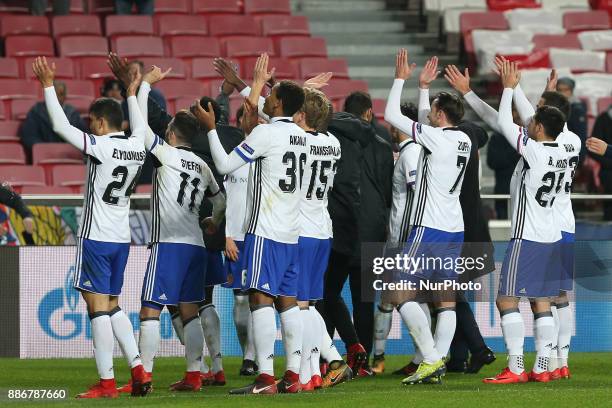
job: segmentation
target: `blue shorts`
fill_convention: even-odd
[[[177,305],[181,303],[195,303],[203,301],[205,297],[204,284],[207,256],[206,249],[200,246],[181,243],[168,243],[164,242],[152,244],[147,268],[143,283],[141,298],[143,304],[151,303],[159,305]]]
[[[245,259],[244,260],[247,271],[245,288],[254,289],[272,296],[280,296],[295,297],[297,293],[298,280],[297,269],[298,244],[290,244],[282,243],[248,233],[245,237],[244,250]]]
[[[205,287],[209,287],[214,286],[221,284],[225,284],[227,280],[226,270],[224,266],[223,251],[207,250],[208,255],[207,260],[207,266],[205,280]]]
[[[297,266],[299,279],[298,279],[297,300],[301,301],[318,300],[323,298],[324,275],[327,268],[332,245],[332,239],[319,239],[307,237],[299,237],[298,246],[298,261]]]
[[[238,258],[236,261],[232,261],[225,257],[224,258],[224,265],[226,276],[232,275],[232,283],[226,287],[228,287],[233,289],[242,290],[244,286],[244,282],[242,282],[246,280],[246,272],[243,280],[243,273],[244,267],[243,263],[244,257],[244,241],[234,241],[238,250]]]
[[[459,279],[454,267],[455,260],[461,256],[464,237],[464,232],[449,232],[421,226],[412,229],[408,238],[404,252],[411,258],[416,258],[415,261],[421,258],[420,267],[414,272],[412,281],[418,279],[435,281],[454,280]],[[403,276],[409,280],[410,276]]]
[[[555,255],[555,259],[560,261],[561,265],[558,267],[559,277],[559,287],[560,291],[573,291],[574,275],[574,258],[575,234],[561,231],[562,239],[558,243],[558,250],[560,253]]]
[[[130,243],[116,243],[96,241],[83,238],[78,238],[75,266],[75,274],[73,284],[76,289],[89,292],[113,296],[120,295],[123,284],[125,267],[126,267],[130,247]]]
[[[512,239],[509,244],[502,267],[498,295],[533,298],[558,296],[559,291],[559,270],[555,266],[555,253],[558,247],[558,243],[543,243],[520,239]]]

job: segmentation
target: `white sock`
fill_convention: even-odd
[[[524,326],[522,317],[517,308],[516,311],[509,312],[501,316],[501,327],[508,355],[508,366],[513,373],[520,374],[524,371],[523,351],[524,341]]]
[[[436,328],[434,338],[435,347],[439,355],[443,358],[447,356],[455,333],[456,325],[456,314],[455,309],[441,308],[437,315]]]
[[[259,373],[274,376],[274,369],[273,365],[274,359],[274,346],[277,332],[274,308],[271,306],[265,306],[251,312],[255,347],[257,359],[256,363],[259,369]]]
[[[248,333],[246,345],[243,358],[248,360],[255,361],[256,357],[254,340],[253,329],[253,321],[251,317],[251,313],[249,309],[249,313],[247,321],[247,333]]]
[[[302,348],[303,326],[299,307],[295,306],[280,313],[281,328],[284,347],[285,347],[286,359],[286,370],[291,371],[297,374],[300,368]]]
[[[548,371],[548,365],[551,352],[554,333],[554,319],[549,313],[543,316],[534,316],[534,330],[536,354],[536,359],[534,363],[533,370],[537,374]]]
[[[154,359],[157,352],[158,351],[161,338],[160,333],[160,322],[159,318],[151,319],[140,321],[139,346],[143,365],[146,372],[150,373],[153,371]]]
[[[133,327],[127,315],[120,309],[114,312],[110,317],[113,332],[127,361],[131,369],[142,364],[138,347],[135,339]]]
[[[321,341],[320,354],[323,359],[329,363],[336,361],[343,361],[333,341],[329,335],[327,331],[326,325],[324,320],[316,308],[313,308],[317,319],[319,323],[319,328],[321,335]]]
[[[223,370],[221,349],[220,328],[220,320],[216,310],[215,306],[211,304],[206,306],[200,310],[200,319],[206,343],[212,362],[212,371],[214,374]]]
[[[311,333],[311,358],[310,360],[311,376],[321,376],[320,367],[320,361],[322,342],[323,337],[321,333],[321,327],[318,316],[318,313],[315,306],[309,306],[309,309],[311,325],[310,329]]]
[[[207,364],[204,353],[202,353],[202,357],[200,363],[200,372],[206,374],[210,372],[210,368]]]
[[[172,315],[172,324],[174,328],[176,334],[181,344],[184,345],[184,333],[182,320],[178,311],[177,313]]]
[[[250,313],[248,295],[242,294],[235,294],[234,298],[233,317],[237,334],[243,354],[244,355],[248,346],[248,323],[250,319]]]
[[[409,301],[404,303],[398,310],[412,337],[416,345],[419,349],[423,357],[423,361],[430,363],[437,362],[440,358],[434,346],[434,340],[425,314],[419,305],[419,304],[413,301]]]
[[[95,359],[100,379],[114,379],[113,360],[113,355],[114,343],[113,330],[110,317],[106,314],[91,318],[91,325]]]
[[[559,365],[562,367],[568,366],[568,359],[570,344],[574,322],[573,321],[573,315],[568,303],[563,304],[557,304],[557,313],[559,317],[559,324],[558,347],[557,355],[559,359]]]
[[[427,303],[419,303],[419,305],[425,314],[426,317],[428,322],[428,326],[431,331],[432,321],[431,312]],[[415,349],[415,354],[412,360],[413,363],[418,365],[419,364],[423,361],[423,356],[417,344],[413,341]]]
[[[553,339],[552,343],[552,347],[550,355],[548,367],[550,372],[551,372],[559,368],[557,355],[558,345],[559,324],[559,320],[556,305],[551,304],[551,311],[554,323]]]
[[[310,313],[309,309],[300,309],[299,314],[302,321],[303,331],[302,339],[301,356],[299,372],[299,376],[301,384],[306,384],[310,381],[312,376],[311,367],[312,346],[313,344],[312,337],[313,333]]]
[[[196,316],[187,323],[183,325],[184,329],[185,343],[185,354],[187,365],[186,371],[190,372],[199,371],[201,362],[203,359],[202,353],[204,345],[204,337],[201,325]]]
[[[389,335],[392,323],[392,317],[393,307],[389,304],[380,304],[375,308],[374,327],[374,356],[384,354],[386,342]]]

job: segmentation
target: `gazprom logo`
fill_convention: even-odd
[[[72,283],[74,272],[74,267],[70,267],[66,276],[63,287],[54,289],[50,291],[44,296],[39,304],[38,311],[38,320],[41,327],[46,334],[55,339],[60,340],[69,340],[79,335],[83,329],[83,313],[77,313],[76,310],[79,298],[79,293],[72,287]]]

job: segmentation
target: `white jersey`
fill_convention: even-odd
[[[78,233],[78,237],[104,242],[131,243],[131,234],[129,222],[130,197],[138,180],[142,166],[146,157],[145,145],[142,138],[128,137],[121,132],[99,136],[83,133],[83,151],[88,157],[87,163],[88,167],[84,201]]]
[[[212,196],[219,194],[220,190],[208,165],[187,147],[180,146],[174,147],[169,145],[156,135],[155,140],[150,150],[156,167],[153,177],[153,188],[151,198],[151,243],[165,242],[190,244],[200,246],[204,246],[202,231],[199,225],[199,211],[201,203],[205,195]]]
[[[553,208],[555,212],[555,217],[560,227],[563,232],[575,233],[575,220],[570,197],[572,184],[575,173],[579,160],[579,155],[581,148],[581,141],[579,137],[565,127],[562,133],[558,135],[556,142],[561,145],[564,149],[568,157],[568,168],[566,172],[562,190],[557,198]]]
[[[226,214],[226,221],[225,232],[226,236],[238,241],[244,241],[244,222],[246,213],[247,201],[247,194],[250,165],[244,165],[233,172],[225,176],[224,183],[227,203]]]
[[[300,207],[300,221],[301,229],[300,236],[321,239],[333,238],[332,222],[327,208],[328,198],[328,193],[332,186],[337,167],[337,163],[341,155],[340,143],[336,137],[331,134],[312,132],[306,132],[308,151],[307,161],[303,168],[302,182],[301,187],[302,199]]]
[[[436,128],[414,122],[412,133],[415,142],[423,146],[423,153],[416,179],[416,195],[412,211],[411,222],[412,226],[423,226],[447,232],[463,232],[464,228],[462,211],[459,199],[463,178],[470,155],[471,141],[467,135],[456,128]]]
[[[559,225],[555,220],[555,207],[564,187],[565,173],[568,169],[568,157],[564,147],[556,142],[538,142],[529,138],[525,128],[513,125],[516,129],[517,135],[517,141],[515,146],[522,159],[518,162],[512,177],[510,186],[512,215],[512,239],[522,239],[544,243],[550,243],[558,241],[561,237]]]
[[[388,242],[395,243],[401,243],[406,242],[410,229],[410,216],[414,200],[416,178],[418,165],[422,152],[421,146],[410,139],[399,143],[399,157],[395,164],[392,180],[392,200],[389,223],[389,235]]]
[[[301,175],[307,160],[308,150],[305,132],[288,117],[271,118],[271,123],[258,125],[248,137],[234,150],[247,162],[253,162],[250,167],[245,224],[245,232],[283,243],[294,244],[298,242],[300,232],[299,215],[301,196],[300,189]]]

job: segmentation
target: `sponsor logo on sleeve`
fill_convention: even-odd
[[[251,147],[246,143],[242,143],[241,146],[241,148],[247,152],[252,155],[254,153],[254,149]]]

